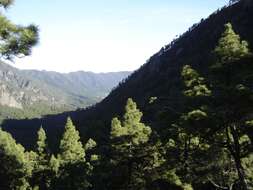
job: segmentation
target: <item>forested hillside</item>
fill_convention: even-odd
[[[185,33],[155,54],[139,69],[122,82],[101,102],[84,110],[80,110],[32,120],[6,120],[0,133],[1,166],[0,177],[3,187],[10,187],[16,189],[46,189],[139,190],[163,190],[167,189],[178,190],[249,190],[253,188],[253,115],[253,19],[253,2],[248,0],[240,0],[219,10],[192,27]],[[12,138],[26,146],[26,150]],[[9,131],[12,135],[2,130]]]

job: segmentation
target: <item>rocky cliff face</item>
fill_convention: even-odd
[[[0,104],[6,106],[22,109],[22,104],[18,102],[15,98],[11,93],[5,84],[0,84]],[[20,93],[21,96],[24,94]]]
[[[37,86],[31,81],[25,77],[20,75],[20,71],[16,69],[2,63],[1,62],[0,79],[0,105],[2,105],[16,108],[23,109],[24,106],[29,106],[35,103],[40,102],[51,102],[55,100],[55,97],[45,93],[44,91]]]

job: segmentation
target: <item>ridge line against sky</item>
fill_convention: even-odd
[[[33,54],[29,57],[15,60],[14,66],[23,69],[33,69],[63,72],[70,72],[80,70],[98,72],[123,71],[131,71],[136,69],[146,62],[146,60],[174,38],[184,32],[192,25],[207,17],[213,12],[227,3],[227,0],[196,0],[192,1],[180,0],[175,1],[167,0],[94,0],[75,0],[74,3],[68,0],[58,0],[28,1],[16,0],[14,4],[9,10],[5,11],[8,17],[16,23],[25,25],[33,23],[39,26],[40,30],[40,42],[38,46],[33,49]]]

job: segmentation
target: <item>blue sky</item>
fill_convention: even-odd
[[[15,66],[24,69],[34,69],[67,72],[81,70],[99,72],[130,70],[136,69],[163,46],[169,43],[175,36],[184,32],[192,25],[201,19],[206,17],[218,8],[226,4],[227,0],[179,0],[175,1],[169,0],[77,0],[73,1],[67,0],[16,0],[14,5],[10,9],[6,11],[7,16],[17,24],[21,24],[25,25],[31,23],[38,25],[40,29],[40,43],[35,47],[31,56],[21,59],[15,60]]]

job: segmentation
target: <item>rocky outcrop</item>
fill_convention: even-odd
[[[18,102],[15,98],[9,91],[7,88],[7,86],[3,84],[0,84],[0,104],[6,106],[22,109],[22,104]]]
[[[48,94],[38,87],[31,81],[27,78],[21,75],[19,70],[9,66],[3,63],[0,63],[0,105],[17,108],[22,110],[24,106],[29,106],[34,104],[35,103],[40,102],[44,102],[50,105],[55,102],[55,97],[51,96],[53,95]]]

